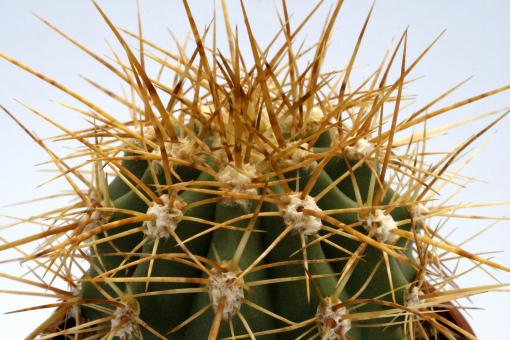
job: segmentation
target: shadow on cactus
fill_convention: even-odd
[[[223,17],[216,17],[213,25],[224,23],[230,50],[221,52],[205,44],[212,34],[210,26],[199,32],[186,0],[184,5],[195,43],[191,49],[177,43],[178,55],[164,50],[138,34],[117,28],[96,4],[98,11],[119,40],[126,58],[104,59],[41,18],[44,23],[112,71],[129,88],[130,96],[118,95],[91,80],[87,81],[129,111],[129,119],[122,121],[74,91],[5,55],[1,57],[60,89],[84,104],[85,108],[67,107],[85,116],[92,126],[72,132],[24,103],[25,107],[62,131],[57,139],[78,141],[83,148],[67,156],[57,156],[7,110],[3,109],[50,155],[61,176],[69,182],[78,199],[71,204],[30,220],[55,221],[42,233],[0,245],[1,251],[37,241],[42,245],[24,259],[44,273],[45,284],[27,279],[5,276],[45,291],[59,302],[27,309],[56,308],[51,316],[27,337],[31,339],[246,339],[474,339],[474,335],[455,300],[502,288],[498,284],[462,289],[453,282],[459,274],[444,262],[465,258],[474,266],[510,270],[459,247],[439,235],[443,223],[429,223],[440,216],[447,219],[466,206],[449,204],[438,196],[446,185],[463,185],[467,180],[451,169],[460,160],[469,161],[464,151],[508,113],[503,111],[494,121],[450,152],[438,155],[427,150],[427,142],[446,130],[469,122],[461,121],[445,128],[426,129],[427,120],[510,88],[504,87],[437,109],[438,102],[462,85],[457,85],[412,114],[401,116],[405,87],[411,72],[437,39],[414,60],[407,59],[407,30],[365,83],[350,87],[349,79],[371,12],[367,16],[348,65],[339,72],[321,72],[327,46],[343,1],[337,3],[325,22],[319,41],[308,48],[294,43],[321,2],[297,25],[290,22],[286,2],[282,1],[281,28],[267,48],[257,44],[243,5],[247,51],[241,51],[237,30],[231,27],[225,1],[221,1]],[[156,76],[147,74],[145,63],[155,63],[162,69]],[[174,83],[162,83],[162,72],[174,74]],[[55,280],[65,280],[70,288],[64,291],[53,284]],[[397,70],[396,80],[390,81],[390,69]],[[72,159],[81,159],[76,167],[69,164]]]

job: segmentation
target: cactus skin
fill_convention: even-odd
[[[310,302],[306,301],[307,289],[303,279],[267,285],[258,286],[245,295],[250,301],[294,322],[301,322],[314,318],[322,297],[334,294],[337,281],[334,277],[341,272],[344,261],[326,262],[326,258],[345,257],[346,253],[327,246],[323,243],[315,243],[307,249],[307,258],[311,263],[308,270],[311,275],[327,275],[327,277],[315,279],[316,289],[310,287]],[[194,293],[146,296],[137,298],[141,308],[140,318],[161,334],[165,333],[185,320],[189,316],[209,303],[207,294]],[[231,260],[243,235],[239,230],[218,229],[187,243],[186,248],[194,254],[218,262]],[[257,217],[255,228],[261,228],[264,234],[252,232],[242,254],[239,264],[241,271],[249,266],[285,230],[285,223],[281,216]],[[221,223],[255,211],[257,200],[250,200],[247,207],[226,202],[213,202],[188,210],[185,215],[217,223]],[[338,297],[346,302],[366,280],[372,268],[381,258],[381,251],[370,247],[366,252],[367,260],[357,265],[348,284]],[[289,232],[260,264],[268,264],[291,260],[303,260],[303,254],[291,255],[302,246],[299,233]],[[200,277],[200,270],[185,264],[167,260],[154,260],[151,277]],[[246,282],[291,277],[303,277],[305,273],[303,266],[295,264],[275,267],[246,275]],[[356,203],[340,190],[346,185],[341,183],[326,194],[317,204],[323,210],[356,208]],[[214,318],[214,310],[210,310],[170,338],[197,339],[207,333]],[[241,312],[254,333],[275,329],[275,323],[284,328],[284,323],[257,312],[244,305]],[[354,328],[346,334],[357,339],[367,339],[383,336],[394,339],[403,338],[401,327],[377,328],[358,330]],[[197,287],[197,284],[167,283],[150,283],[146,291],[146,283],[126,284],[130,287],[118,286],[134,294],[140,294],[182,288]],[[381,267],[372,279],[372,283],[362,296],[366,298],[373,298],[390,291],[385,270]],[[126,191],[120,199],[114,200],[114,208],[131,210],[143,213],[148,209],[131,191]],[[334,168],[329,172],[322,170],[310,192],[312,196],[318,194],[347,170],[341,169],[339,175],[333,172],[338,170]],[[180,221],[176,230],[179,239],[184,240],[205,230],[208,226],[197,222]],[[290,179],[300,176],[299,181],[290,181],[289,186],[296,192],[307,185],[314,170],[304,168],[285,174]],[[149,260],[125,270],[119,271],[114,277],[148,277]],[[391,265],[394,284],[399,287],[407,287],[414,278],[408,281],[401,272],[405,265],[392,258]],[[103,258],[105,270],[116,268],[123,258],[101,256],[114,251],[111,246],[98,247],[96,255]],[[216,197],[214,195],[184,190],[178,196],[189,204]],[[159,240],[157,254],[174,254],[180,251],[174,239]],[[140,237],[127,238],[123,237],[114,245],[121,251],[128,252],[140,242]],[[350,251],[355,251],[360,242],[338,236],[330,239]],[[347,225],[357,222],[357,213],[336,214],[332,216]],[[300,330],[276,335],[261,336],[260,339],[292,339],[299,336]],[[102,295],[89,284],[82,292],[82,299],[98,299]],[[260,212],[279,212],[278,204],[263,202]],[[361,188],[366,188],[371,178],[356,173],[356,181]],[[286,195],[281,185],[272,186],[268,181],[272,196]],[[234,322],[234,332],[239,335],[247,332],[240,320]],[[223,323],[218,336],[227,337],[230,333],[228,323]],[[141,253],[150,254],[155,241],[144,243]],[[202,173],[195,179],[201,182],[215,180],[210,174]],[[84,308],[86,318],[90,320],[105,316],[98,313],[87,313]],[[402,289],[397,292],[397,303],[404,304]],[[92,267],[85,277],[94,278],[98,274]],[[146,330],[142,333],[145,339],[158,338]],[[247,228],[249,220],[233,224],[240,228]],[[364,311],[385,309],[378,306],[365,306]],[[147,178],[150,170],[140,179],[147,184],[151,184],[151,180]],[[395,213],[396,218],[407,219],[408,215]],[[159,184],[164,185],[164,176],[160,175]],[[115,179],[109,186],[110,192],[114,187]],[[110,221],[123,218],[114,215]],[[127,230],[133,226],[129,225],[119,230]],[[307,244],[312,238],[305,236]],[[133,255],[132,262],[140,258]],[[201,186],[213,190],[213,186]]]
[[[86,200],[79,204],[75,229],[57,235],[40,254],[59,258],[64,252],[71,263],[78,249],[85,248],[88,270],[72,280],[73,293],[62,296],[60,309],[28,338],[50,334],[81,339],[99,337],[129,339],[218,339],[223,338],[361,340],[470,337],[473,332],[467,325],[452,325],[451,301],[472,293],[455,289],[438,300],[435,287],[443,282],[428,282],[438,277],[436,250],[447,251],[476,262],[504,270],[508,269],[430,236],[433,232],[416,208],[435,196],[428,195],[438,178],[449,181],[441,162],[433,166],[424,162],[418,151],[399,155],[400,149],[393,144],[396,133],[421,123],[419,115],[397,124],[398,109],[386,122],[378,114],[384,101],[401,102],[404,77],[389,85],[385,75],[379,89],[346,93],[346,78],[339,91],[324,94],[322,81],[331,75],[319,73],[331,29],[324,30],[311,66],[296,78],[297,64],[289,42],[281,49],[289,55],[289,63],[278,73],[283,51],[273,60],[260,56],[251,35],[249,20],[245,17],[255,64],[252,72],[247,71],[236,44],[231,46],[231,61],[221,54],[212,56],[216,66],[213,70],[185,0],[185,4],[197,47],[191,59],[178,59],[178,66],[187,66],[177,75],[191,84],[189,90],[179,81],[173,89],[151,79],[120,34],[96,3],[98,10],[119,39],[129,59],[133,79],[128,81],[145,105],[125,104],[142,117],[120,126],[116,120],[106,119],[104,132],[107,137],[97,147],[83,142],[93,159],[94,169]],[[171,97],[166,108],[161,101],[160,90]],[[110,181],[102,168],[113,169],[117,175]],[[335,10],[325,27],[330,27],[339,11]],[[83,99],[84,104],[101,113],[99,109]],[[193,101],[183,94],[190,90]],[[42,78],[61,88],[54,80]],[[119,142],[120,146],[111,148],[112,142]],[[394,51],[400,51],[402,39]]]
[[[255,286],[245,293],[248,300],[292,322],[301,323],[314,318],[322,299],[338,294],[335,290],[339,274],[344,268],[345,260],[326,261],[332,259],[346,257],[347,253],[337,249],[327,243],[319,242],[310,245],[306,251],[307,271],[302,264],[277,265],[247,274],[244,280],[247,285],[255,281],[294,278],[283,282]],[[238,263],[240,270],[244,270],[279,238],[287,227],[282,217],[278,215],[282,204],[254,199],[240,203],[227,197],[186,210],[185,215],[219,224],[250,213],[250,218],[231,224],[242,230],[216,229],[186,243],[186,249],[194,255],[206,258],[218,264],[232,260],[246,228],[253,222],[251,227],[262,232],[251,232]],[[158,333],[163,334],[184,322],[187,318],[208,305],[209,297],[205,292],[199,293],[151,295],[149,294],[175,289],[204,287],[193,283],[172,283],[142,282],[122,284],[122,280],[117,284],[120,289],[139,296],[140,318]],[[391,300],[388,275],[384,266],[380,266],[373,277],[369,277],[374,266],[382,260],[382,251],[368,245],[363,260],[358,263],[337,299],[348,301],[366,281],[371,281],[359,298]],[[291,192],[298,192],[311,181],[316,181],[309,191],[310,196],[318,195],[337,178],[346,174],[350,170],[337,164],[346,161],[339,152],[322,170],[305,165],[284,174]],[[152,261],[144,261],[117,272],[113,277],[138,278],[158,277],[175,278],[208,278],[196,266],[166,259],[156,259]],[[350,176],[330,189],[317,203],[321,210],[356,209],[354,187],[359,186],[365,204],[372,174],[366,165],[353,173],[356,185],[351,183]],[[307,245],[317,236],[300,235],[297,231],[288,231],[257,265],[269,265],[291,260],[303,261],[302,238]],[[393,286],[400,288],[395,292],[396,304],[405,305],[404,292],[416,278],[414,267],[390,257],[390,264]],[[209,308],[205,313],[171,335],[171,339],[199,339],[208,334],[215,315],[213,308]],[[404,339],[402,326],[361,328],[371,320],[360,322],[345,334],[352,339],[370,339],[383,336],[389,339]],[[243,304],[240,312],[254,333],[269,331],[289,325]],[[179,254],[186,257],[175,238],[158,239],[158,246],[154,249],[154,240],[147,241],[141,249],[141,253],[148,254]],[[129,190],[112,202],[115,208],[146,212],[148,207]],[[211,225],[183,220],[177,225],[176,234],[181,241],[205,231]],[[278,181],[274,177],[267,181],[264,196],[259,188],[256,196],[282,199],[287,194],[282,184],[272,185]],[[221,196],[205,192],[183,190],[178,197],[189,205]],[[109,257],[102,255],[113,251],[111,246],[97,247],[96,256],[103,258],[104,270],[110,270],[119,265],[123,257]],[[128,252],[140,243],[140,237],[123,237],[113,244],[121,251]],[[341,236],[331,236],[329,240],[351,252],[355,251],[361,243]],[[301,328],[284,332],[257,336],[262,339],[294,339],[304,332]],[[359,223],[358,213],[350,212],[330,216],[347,225]],[[88,283],[82,291],[82,299],[101,299],[101,293]],[[396,221],[410,219],[406,208],[396,208],[391,212]],[[415,261],[410,250],[413,244],[400,239],[397,244],[411,261]],[[245,334],[247,331],[241,320],[234,317],[231,323],[235,334]],[[91,321],[105,316],[101,313],[84,308],[85,319]],[[219,337],[230,337],[229,322],[222,322],[218,332]],[[216,178],[203,171],[195,180],[199,183],[213,182]],[[383,311],[389,307],[368,304],[359,308],[359,311]],[[186,188],[214,190],[214,185],[195,185],[192,179]],[[148,185],[152,185],[149,166],[140,180]],[[143,339],[158,339],[156,335],[147,330],[142,330]],[[315,148],[315,155],[326,154],[331,147]],[[322,276],[306,284],[304,278],[308,274]],[[94,278],[99,274],[91,267],[85,278]],[[161,173],[158,179],[159,185],[165,185],[165,177]],[[144,259],[135,253],[128,262]],[[384,203],[389,204],[393,192],[389,191]],[[117,187],[115,179],[109,186],[110,192]],[[185,176],[186,169],[177,167],[179,173]],[[133,226],[128,225],[119,230],[127,230]],[[409,231],[409,223],[401,227]],[[173,184],[182,183],[176,177]],[[110,292],[104,283],[99,285]],[[110,221],[118,220],[115,214]],[[316,180],[312,178],[318,172]],[[222,183],[225,187],[231,183]]]

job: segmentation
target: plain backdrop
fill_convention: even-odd
[[[469,76],[475,76],[469,83],[445,100],[446,104],[510,83],[510,30],[507,22],[510,17],[510,1],[451,0],[447,1],[379,0],[376,4],[352,77],[355,86],[375,69],[389,45],[409,26],[409,60],[413,60],[444,28],[446,33],[414,72],[415,81],[406,91],[414,100],[407,112],[419,107]],[[84,75],[120,93],[121,85],[114,75],[42,24],[31,12],[36,13],[48,19],[67,33],[100,55],[110,55],[107,42],[118,45],[90,1],[27,0],[19,1],[1,0],[0,5],[0,51],[20,60],[37,70],[49,75],[107,109],[124,116],[108,98],[85,83],[78,75]],[[8,204],[69,189],[62,180],[47,186],[37,187],[52,176],[49,165],[33,167],[48,158],[5,114],[0,114],[0,144],[2,149],[0,172],[0,215],[24,217],[50,209],[66,200],[41,201],[30,205],[3,207]],[[69,127],[77,129],[86,125],[80,116],[59,106],[58,102],[77,104],[66,95],[8,63],[0,59],[0,103],[8,108],[28,127],[42,137],[54,135],[56,131],[15,102],[14,98],[24,101]],[[492,131],[486,146],[464,173],[477,179],[458,195],[455,202],[510,201],[509,152],[510,121],[506,119]],[[177,0],[142,0],[140,4],[145,36],[165,48],[176,51],[169,29],[182,40],[189,29],[182,3]],[[346,0],[339,17],[325,65],[326,69],[339,69],[345,67],[371,3],[367,0]],[[510,293],[492,293],[476,297],[462,305],[479,307],[484,310],[471,310],[469,319],[480,339],[503,339],[508,332],[506,307],[510,304]],[[47,298],[1,295],[0,300],[0,339],[21,339],[48,315],[49,311],[37,311],[19,314],[2,314],[9,311],[50,302]],[[510,223],[503,221],[465,246],[470,251],[506,251],[494,255],[496,260],[510,267]],[[255,34],[263,47],[279,28],[274,8],[280,6],[279,1],[249,0],[247,8]],[[430,123],[432,127],[485,112],[510,106],[510,93],[503,93]],[[129,0],[99,1],[107,14],[119,26],[136,31],[136,2]],[[431,149],[446,152],[487,124],[486,120],[450,132],[441,139],[430,144]],[[489,225],[491,221],[457,219],[449,221],[453,239],[460,241]],[[213,1],[191,1],[191,8],[201,29],[212,20]],[[309,43],[317,38],[332,1],[326,1],[325,5],[301,36]],[[294,26],[316,2],[288,0]],[[40,230],[38,226],[22,224],[15,228],[0,231],[0,236],[12,240]],[[466,287],[495,281],[479,270],[458,281]],[[9,262],[0,265],[0,273],[23,275],[29,269],[17,263]],[[244,28],[238,1],[229,1],[232,20],[241,33]],[[510,216],[507,205],[469,212],[497,216]],[[31,290],[26,286],[0,278],[0,290]],[[227,47],[220,21],[218,47],[225,52]],[[20,255],[13,252],[0,252],[0,262]],[[509,274],[495,273],[500,282],[510,282]],[[50,142],[51,147],[62,154],[65,145]],[[0,217],[0,225],[12,222],[11,217]],[[242,48],[249,54],[247,39],[241,39]]]

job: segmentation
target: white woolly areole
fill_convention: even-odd
[[[307,150],[308,148],[308,143],[304,143],[299,146],[301,147],[294,148],[279,162],[281,167],[286,168],[302,162],[308,159],[314,153]],[[317,166],[317,162],[314,161],[304,166],[305,170],[313,169]]]
[[[323,119],[324,118],[324,114],[321,108],[319,107],[313,107],[309,114],[308,118],[308,122],[316,123],[320,123]]]
[[[423,303],[424,302],[420,297],[421,293],[420,289],[416,286],[413,286],[411,290],[407,292],[407,296],[406,298],[405,305],[408,307],[414,307]]]
[[[304,121],[304,127],[308,130],[314,127],[319,123],[321,123],[324,118],[324,113],[320,107],[315,106],[311,109],[309,113],[306,121]],[[294,115],[288,114],[283,120],[281,124],[282,131],[286,133],[290,132],[294,123]],[[306,114],[304,118],[306,120]],[[296,118],[297,121],[297,115]]]
[[[215,312],[219,308],[220,302],[223,298],[224,304],[222,315],[223,320],[230,320],[240,309],[244,299],[244,292],[242,286],[244,282],[242,279],[238,279],[238,273],[228,270],[213,268],[211,272],[211,276],[209,277],[208,288],[209,298]]]
[[[85,225],[83,231],[87,232],[105,224],[108,223],[111,217],[111,213],[109,212],[103,211],[96,209],[91,213],[88,213],[83,216],[81,220],[81,222],[86,224]]]
[[[321,219],[317,217],[303,214],[304,209],[320,212],[323,212],[317,205],[314,199],[308,195],[303,199],[300,198],[300,193],[289,196],[289,203],[285,206],[281,208],[286,226],[292,226],[295,231],[302,232],[306,235],[315,235],[322,227]]]
[[[156,131],[154,127],[155,126],[149,125],[151,126],[147,126],[143,127],[142,132],[144,138],[149,140],[154,141],[157,139]]]
[[[412,206],[412,209],[411,213],[414,219],[419,219],[425,217],[423,216],[427,214],[430,212],[429,209],[422,204],[421,203],[417,203]]]
[[[176,229],[183,216],[183,210],[185,203],[177,197],[174,198],[172,207],[170,204],[170,200],[166,194],[159,197],[163,201],[162,205],[155,203],[147,209],[146,214],[154,217],[154,219],[150,221],[144,221],[143,225],[147,228],[143,231],[146,235],[152,238],[168,238],[172,232]]]
[[[136,318],[140,314],[127,304],[125,304],[121,307],[117,307],[113,314],[113,318],[111,321],[111,329],[115,330],[115,336],[119,337],[123,339],[135,339],[136,325],[137,327]]]
[[[181,139],[177,142],[165,142],[164,145],[167,156],[173,158],[181,160],[187,161],[191,160],[192,156],[196,152],[195,148],[195,144],[188,138],[186,137]],[[163,169],[163,165],[161,148],[159,146],[151,153],[160,157],[162,159],[154,161]]]
[[[334,304],[331,298],[327,297],[319,306],[316,313],[317,321],[320,333],[323,334],[327,331],[325,339],[334,340],[343,339],[345,335],[351,328],[351,320],[342,318],[347,314],[346,308],[337,306],[340,301]]]
[[[358,160],[372,153],[374,149],[373,145],[370,143],[364,138],[359,138],[354,146],[346,146],[344,150],[346,156],[350,159],[354,160]]]
[[[366,221],[366,225],[369,231],[372,230],[376,231],[374,235],[377,241],[390,244],[395,243],[399,239],[398,235],[391,233],[391,230],[397,229],[397,225],[390,214],[386,215],[381,209],[377,209],[372,213],[370,213]]]
[[[152,126],[146,126],[142,128],[142,132],[141,133],[137,131],[137,133],[143,136],[144,140],[155,141],[157,138],[155,128]],[[137,138],[128,138],[127,141],[130,144],[137,145],[135,146],[143,147],[143,143],[144,144],[142,140]]]
[[[230,192],[236,193],[247,194],[257,194],[257,188],[248,188],[246,187],[252,183],[252,178],[256,176],[256,170],[254,166],[250,164],[244,164],[242,172],[234,167],[228,163],[217,175],[217,180],[228,185]],[[225,204],[235,205],[236,203],[242,207],[247,208],[248,200],[244,199],[238,199],[234,200],[226,200]]]

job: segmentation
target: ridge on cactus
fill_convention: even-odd
[[[437,38],[413,61],[407,55],[407,30],[372,75],[361,84],[350,84],[350,77],[372,10],[368,13],[349,62],[341,71],[326,72],[321,68],[343,1],[335,2],[318,41],[309,48],[295,43],[322,1],[297,25],[289,17],[286,1],[282,0],[281,29],[267,47],[258,44],[242,1],[243,21],[250,49],[241,51],[238,30],[231,25],[225,0],[221,0],[222,16],[215,14],[213,28],[198,29],[187,1],[182,0],[192,33],[191,53],[178,43],[179,54],[172,54],[144,37],[141,31],[134,33],[117,27],[96,2],[97,10],[123,47],[111,59],[100,57],[46,20],[40,20],[114,73],[129,90],[129,95],[120,95],[90,80],[92,85],[126,108],[123,120],[53,79],[2,53],[1,57],[82,102],[82,107],[67,106],[85,117],[90,125],[74,132],[24,103],[25,107],[62,131],[55,139],[79,141],[81,148],[65,156],[58,156],[2,105],[2,110],[47,152],[60,175],[70,184],[76,199],[67,205],[28,219],[47,227],[38,234],[0,244],[0,252],[36,242],[38,247],[31,253],[21,253],[45,282],[2,274],[2,279],[16,280],[46,294],[53,302],[27,309],[53,308],[47,320],[29,333],[27,339],[387,339],[476,339],[476,335],[464,318],[458,300],[484,292],[501,290],[505,285],[481,283],[478,287],[461,288],[454,282],[458,273],[446,263],[451,258],[467,260],[476,268],[510,269],[462,248],[447,239],[433,217],[452,215],[467,206],[451,204],[439,196],[446,186],[464,185],[465,179],[454,168],[470,146],[508,114],[507,110],[451,152],[440,154],[427,150],[427,142],[445,129],[427,129],[427,121],[470,103],[510,89],[507,85],[438,109],[437,103],[459,86],[448,90],[412,114],[403,114],[404,92],[413,70],[439,38]],[[213,38],[228,40],[228,52],[206,44],[222,21],[228,36]],[[147,62],[157,64],[162,70],[155,76],[146,69]],[[163,71],[174,75],[174,82],[161,81]],[[58,280],[65,281],[69,289],[57,288]],[[398,69],[396,80],[389,73]]]

